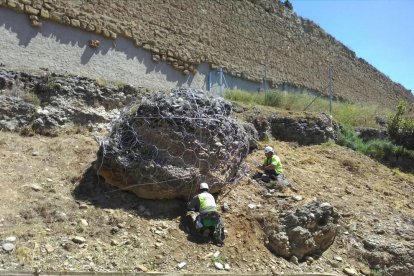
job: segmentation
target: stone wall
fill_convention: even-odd
[[[166,90],[177,87],[192,87],[206,90],[208,81],[209,65],[205,63],[198,65],[196,74],[185,75],[163,62],[156,62],[152,60],[151,52],[135,46],[133,42],[123,37],[119,37],[114,41],[110,39],[101,37],[100,35],[50,21],[44,21],[41,28],[30,27],[30,22],[25,14],[18,14],[11,10],[0,8],[0,61],[6,68],[21,71],[38,71],[40,67],[54,73],[78,75],[96,79],[103,83],[111,81],[119,85],[124,83],[156,90]],[[261,84],[227,75],[225,79],[228,87],[237,89],[257,90]],[[218,84],[219,79],[217,74],[211,73],[211,92],[214,96],[220,93]],[[87,44],[92,41],[99,41],[99,48],[93,48]]]
[[[377,103],[384,106],[394,107],[399,99],[414,101],[413,95],[402,86],[392,81],[365,61],[356,57],[354,53],[312,22],[299,17],[274,1],[258,0],[223,1],[217,0],[142,0],[138,1],[84,0],[71,1],[57,0],[0,0],[0,5],[29,15],[32,26],[41,27],[43,20],[50,20],[94,33],[117,42],[120,36],[133,41],[137,47],[150,51],[154,62],[165,62],[185,75],[192,75],[196,73],[199,64],[208,63],[213,68],[220,66],[224,67],[229,75],[260,83],[265,76],[273,87],[283,86],[300,87],[326,94],[327,67],[333,65],[334,96],[352,101]]]

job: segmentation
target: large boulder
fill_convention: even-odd
[[[338,223],[339,216],[334,210],[332,206],[328,203],[322,203],[316,200],[308,203],[294,212],[290,212],[282,216],[276,229],[270,230],[268,234],[269,248],[274,254],[287,258],[295,256],[300,260],[307,256],[320,255],[333,243],[338,231]]]
[[[227,101],[217,98],[209,98],[202,90],[182,89],[175,90],[170,93],[154,93],[143,98],[139,103],[130,105],[113,125],[111,132],[100,148],[96,165],[98,173],[104,178],[106,182],[122,189],[131,191],[141,198],[156,199],[183,198],[188,199],[195,191],[197,185],[201,180],[209,183],[212,192],[217,192],[225,185],[235,179],[240,164],[247,154],[249,149],[248,135],[242,125],[230,117],[231,105]]]

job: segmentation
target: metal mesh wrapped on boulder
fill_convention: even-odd
[[[236,177],[240,164],[247,154],[249,145],[248,136],[242,125],[230,117],[231,109],[231,104],[222,99],[208,97],[202,90],[186,89],[180,89],[167,93],[159,92],[145,97],[138,103],[130,105],[113,124],[110,134],[101,145],[96,164],[98,172],[109,183],[122,189],[130,190],[140,197],[152,199],[181,198],[187,198],[195,192],[195,187],[202,181],[209,182],[211,192],[216,192]]]

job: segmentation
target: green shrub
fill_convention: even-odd
[[[277,91],[270,91],[266,93],[265,94],[265,105],[270,106],[277,107],[281,107],[283,102],[283,94]]]
[[[410,114],[411,110],[407,110],[407,105],[404,101],[400,101],[399,105],[398,105],[396,114],[390,117],[388,124],[388,131],[391,138],[393,142],[404,147],[408,149],[414,149],[414,117],[410,117],[409,112]]]
[[[379,269],[371,269],[371,271],[370,276],[382,276],[384,275],[383,270]]]
[[[414,151],[408,150],[403,148],[402,146],[396,145],[391,141],[379,139],[376,139],[365,142],[360,138],[358,136],[352,127],[343,127],[342,131],[339,134],[337,144],[348,147],[354,150],[362,153],[375,159],[379,161],[387,162],[391,162],[390,165],[397,166],[402,166],[398,162],[399,157],[403,157],[406,159],[410,160],[414,159]]]
[[[337,142],[339,145],[345,146],[357,151],[362,151],[363,147],[364,149],[364,144],[363,140],[359,137],[353,128],[349,126],[344,126],[338,135],[338,139]]]

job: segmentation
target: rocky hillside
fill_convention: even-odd
[[[128,86],[105,86],[87,78],[50,74],[38,75],[1,70],[0,75],[0,127],[1,178],[0,211],[0,274],[13,271],[92,272],[139,272],[260,274],[313,273],[325,275],[412,275],[414,253],[414,176],[387,167],[360,154],[327,141],[334,138],[335,127],[327,126],[324,117],[295,114],[290,119],[275,117],[267,122],[251,124],[241,122],[250,136],[248,145],[255,145],[243,161],[238,178],[221,189],[217,196],[227,235],[224,246],[219,247],[210,243],[200,243],[184,230],[185,200],[145,200],[109,185],[95,171],[98,152],[111,126],[111,120],[117,116],[125,104],[140,100],[146,91]],[[266,145],[274,146],[284,165],[286,178],[293,184],[294,189],[282,189],[277,183],[266,183],[250,179],[263,155],[262,149]],[[258,142],[260,133],[277,134],[284,124],[291,135],[279,137],[290,142],[273,139]],[[266,117],[268,110],[238,106],[238,117],[256,112]],[[177,102],[170,102],[171,106],[179,110],[190,106],[177,98]],[[303,132],[316,136],[302,145]],[[201,135],[198,146],[204,146]],[[140,108],[153,106],[148,103]],[[288,116],[280,111],[279,116]]]
[[[82,0],[78,1],[48,0],[0,0],[0,7],[26,13],[35,27],[41,27],[44,20],[50,20],[100,35],[104,38],[113,39],[115,44],[121,36],[133,41],[137,47],[150,51],[154,61],[170,64],[174,68],[186,74],[195,74],[197,66],[201,63],[209,63],[213,68],[224,67],[226,72],[234,76],[258,82],[267,77],[272,87],[286,87],[300,90],[305,89],[325,94],[327,70],[330,65],[333,69],[335,97],[357,102],[368,102],[394,108],[400,99],[414,101],[413,95],[399,84],[395,83],[330,35],[311,21],[300,17],[276,1],[265,0],[257,1],[191,1],[187,0],[171,1],[138,1]],[[91,47],[99,48],[99,39],[89,42]]]

